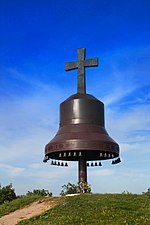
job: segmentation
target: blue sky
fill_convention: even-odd
[[[71,162],[68,168],[50,166],[50,164],[42,162],[44,155],[44,147],[57,132],[59,121],[59,104],[72,94],[76,93],[77,71],[65,72],[64,63],[70,61],[75,61],[77,57],[77,48],[83,47],[87,49],[87,58],[99,57],[99,67],[87,69],[87,92],[93,95],[105,103],[106,130],[120,144],[122,163],[115,166],[109,161],[104,161],[102,167],[88,169],[88,179],[94,193],[120,193],[124,191],[135,193],[141,193],[150,187],[150,118],[149,114],[150,108],[150,0],[128,0],[124,1],[116,0],[79,0],[74,1],[64,0],[54,0],[23,1],[0,0],[0,7],[0,95],[0,182],[2,186],[12,183],[18,195],[23,194],[30,190],[41,188],[51,190],[55,196],[61,192],[61,186],[69,181],[73,183],[77,183],[77,163]]]

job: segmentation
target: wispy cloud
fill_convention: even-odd
[[[21,167],[10,166],[10,165],[0,163],[1,172],[2,171],[8,173],[6,174],[14,177],[15,176],[20,176],[25,170],[25,168]]]
[[[97,92],[98,92],[102,95],[98,97],[102,98],[106,106],[112,105],[116,103],[120,103],[125,97],[129,97],[133,99],[133,93],[135,99],[139,101],[142,100],[137,96],[135,94],[136,89],[139,96],[139,89],[143,90],[143,96],[145,94],[145,99],[148,98],[149,92],[146,93],[145,92],[144,88],[150,86],[150,75],[149,77],[150,66],[149,62],[150,58],[149,47],[147,46],[143,47],[136,48],[132,47],[127,49],[120,49],[120,51],[115,52],[110,52],[104,56],[103,62],[104,64],[103,75],[106,79],[100,79],[98,75],[97,79],[101,80],[96,85]]]
[[[44,154],[44,147],[52,138],[55,135],[59,125],[59,105],[68,95],[67,91],[62,88],[58,85],[44,83],[40,78],[29,79],[29,73],[27,77],[13,68],[8,70],[9,75],[20,84],[27,88],[29,85],[31,92],[24,95],[16,93],[17,89],[11,92],[4,88],[3,93],[8,92],[5,99],[1,98],[0,119],[0,151],[1,155],[0,160],[0,169],[15,183],[16,181],[19,192],[26,191],[30,186],[30,189],[37,187],[46,188],[50,186],[55,193],[60,191],[56,184],[62,185],[70,180],[76,182],[77,178],[76,170],[77,166],[71,163],[69,168],[48,167],[50,166],[42,162]],[[110,135],[119,143],[123,160],[130,162],[130,154],[136,158],[137,154],[142,155],[141,161],[144,162],[145,159],[144,154],[149,152],[150,146],[149,140],[150,138],[150,119],[149,115],[150,107],[149,101],[150,97],[148,90],[149,90],[150,79],[145,74],[146,78],[142,79],[145,71],[144,67],[149,71],[149,64],[141,61],[137,64],[138,58],[140,61],[140,53],[136,60],[134,69],[131,65],[131,60],[123,65],[124,57],[121,51],[112,61],[113,66],[109,68],[110,76],[104,76],[104,79],[98,80],[93,89],[100,100],[104,100],[105,106],[106,128]],[[107,177],[113,179],[117,176],[120,176],[117,168],[107,169],[104,162],[104,169],[93,169],[89,170],[89,177],[93,179],[92,182],[100,188],[100,183],[97,178],[102,177],[103,181]],[[131,53],[131,59],[134,58],[135,52],[129,53],[125,56],[128,58]],[[122,178],[127,177],[127,172],[122,171]],[[24,182],[22,179],[26,180],[26,185],[21,186],[20,181]],[[114,58],[112,53],[108,58]],[[146,49],[144,54],[148,55]],[[111,81],[109,83],[109,77],[111,77]],[[149,168],[147,165],[146,172]],[[133,168],[131,163],[130,168]],[[133,176],[137,174],[132,173]],[[141,174],[141,179],[143,178]],[[17,181],[14,177],[18,179]]]
[[[93,169],[92,169],[90,170],[89,171],[89,175],[92,175],[94,177],[103,176],[107,176],[111,175],[115,173],[115,170],[113,169],[94,169],[94,172]]]
[[[140,179],[138,178],[150,179],[150,175],[148,173],[147,175],[147,171],[146,170],[144,174],[144,171],[140,172],[142,171],[139,171],[135,170],[137,171],[130,170],[129,172],[129,170],[120,174],[123,176],[130,177],[134,179],[138,179],[136,178]]]

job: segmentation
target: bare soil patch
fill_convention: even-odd
[[[56,205],[58,201],[61,197],[52,197],[54,198],[46,199],[46,198],[35,202],[21,209],[15,211],[11,213],[0,218],[0,225],[15,225],[20,221],[26,219],[28,219],[34,216],[41,214],[43,212],[52,208]]]

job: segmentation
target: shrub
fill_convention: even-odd
[[[37,189],[35,190],[31,191],[33,192],[28,191],[26,194],[27,195],[37,195],[42,196],[51,197],[52,196],[52,192],[50,192],[47,190],[41,189],[43,190]]]
[[[150,195],[150,188],[148,188],[147,192],[143,192],[143,194],[148,195]]]
[[[133,194],[131,192],[127,191],[123,191],[122,194],[128,194],[126,195]]]
[[[1,187],[1,184],[0,187],[0,204],[2,204],[6,202],[9,202],[17,198],[15,191],[12,186],[12,184],[10,184],[4,187]]]
[[[71,184],[70,181],[67,185],[63,185],[62,188],[62,190],[60,194],[62,196],[64,196],[68,194],[73,194],[78,193],[78,186],[74,184]]]
[[[91,191],[91,186],[86,182],[80,182],[76,185],[77,184],[71,184],[70,181],[67,185],[63,185],[62,188],[62,190],[60,194],[62,196],[69,194],[82,193],[90,193]]]

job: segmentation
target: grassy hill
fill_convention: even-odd
[[[32,218],[28,220],[21,221],[18,225],[72,225],[86,225],[90,224],[92,225],[97,224],[104,225],[134,225],[150,225],[150,195],[121,194],[82,194],[77,196],[71,197],[62,197],[58,202],[57,206],[49,210],[38,216]],[[38,200],[43,199],[43,197],[37,196],[24,196],[11,202],[0,205],[0,217],[11,212],[23,207],[33,202]]]
[[[60,200],[57,206],[47,211],[40,215],[27,220],[21,221],[18,225],[66,225],[91,225],[98,224],[102,225],[106,224],[111,225],[124,225],[122,224],[129,225],[142,225],[146,224],[146,225],[150,224],[150,196],[143,195],[127,194],[82,194],[77,196],[71,197],[65,197]]]

